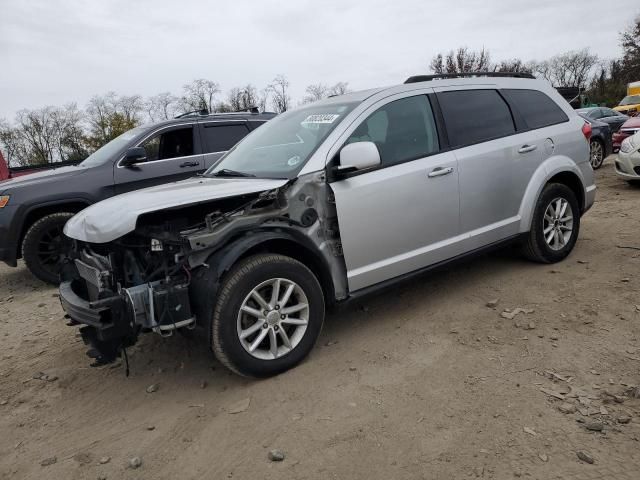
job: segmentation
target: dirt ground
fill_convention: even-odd
[[[610,158],[598,173],[597,205],[583,218],[580,240],[570,258],[552,266],[531,264],[508,252],[487,256],[399,286],[330,315],[315,351],[300,367],[276,378],[254,382],[229,373],[211,357],[202,341],[177,335],[167,339],[149,335],[130,353],[131,375],[127,379],[121,366],[92,369],[74,328],[66,326],[55,290],[32,278],[23,265],[16,269],[0,266],[0,479],[61,479],[290,479],[460,479],[468,478],[595,479],[640,479],[640,397],[640,391],[631,388],[640,384],[640,207],[640,189],[616,179]],[[271,462],[267,456],[272,448],[284,452],[284,462]],[[526,308],[510,320],[504,309]],[[595,461],[592,465],[578,458],[577,452],[585,452]],[[133,457],[139,457],[142,465],[135,469],[128,464]],[[486,305],[497,298],[497,307]],[[158,391],[146,392],[154,384]]]

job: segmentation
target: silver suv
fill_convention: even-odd
[[[66,223],[65,234],[74,240],[74,249],[62,272],[61,301],[73,325],[79,325],[96,365],[112,361],[149,330],[167,336],[176,330],[203,327],[209,343],[219,360],[238,374],[260,377],[280,373],[296,365],[310,352],[320,333],[326,308],[467,255],[519,240],[527,257],[538,262],[559,262],[572,251],[578,236],[581,216],[593,205],[596,189],[589,159],[589,127],[548,83],[521,75],[476,74],[464,76],[412,77],[402,85],[338,96],[286,112],[250,134],[200,177],[117,196],[88,207]]]

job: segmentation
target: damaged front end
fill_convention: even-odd
[[[78,242],[72,258],[63,269],[60,297],[64,309],[70,319],[70,325],[84,325],[80,330],[83,340],[90,348],[88,355],[95,360],[94,367],[113,362],[124,349],[135,344],[140,332],[151,331],[170,336],[174,330],[184,327],[193,328],[196,320],[191,311],[189,297],[189,273],[179,244],[166,244],[159,240],[130,235],[119,241],[104,245],[94,245]]]
[[[96,366],[112,362],[136,342],[141,333],[154,332],[167,337],[180,328],[195,328],[196,322],[205,325],[212,315],[219,283],[225,272],[247,251],[278,239],[289,239],[312,252],[331,286],[333,298],[340,299],[347,296],[346,275],[340,242],[335,203],[322,171],[295,179],[276,189],[143,214],[137,220],[135,230],[109,243],[97,243],[75,240],[75,248],[63,270],[60,298],[71,325],[82,325],[80,331]]]

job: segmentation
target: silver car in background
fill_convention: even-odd
[[[67,222],[65,233],[76,243],[60,287],[61,301],[72,323],[82,325],[81,332],[97,364],[113,361],[145,331],[169,335],[177,329],[201,326],[215,355],[238,374],[260,377],[278,374],[298,364],[311,350],[322,328],[326,307],[354,298],[465,256],[516,240],[522,243],[524,254],[533,261],[551,263],[564,259],[576,244],[582,215],[593,205],[596,189],[589,159],[590,127],[548,83],[523,74],[471,74],[459,76],[414,76],[401,85],[337,96],[281,114],[242,140],[202,177],[117,196],[87,208]]]

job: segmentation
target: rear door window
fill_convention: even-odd
[[[530,129],[536,129],[565,122],[569,120],[564,111],[549,97],[545,93],[535,90],[513,89],[507,89],[503,91],[521,115],[526,125]],[[589,115],[592,118],[599,118],[603,115],[599,111],[596,117]]]
[[[250,132],[245,124],[204,124],[202,130],[205,153],[223,152],[230,149]]]
[[[465,90],[441,92],[437,96],[444,118],[447,132],[451,147],[457,148],[507,136],[516,133],[514,121],[508,105],[497,91],[488,89],[486,90]]]

